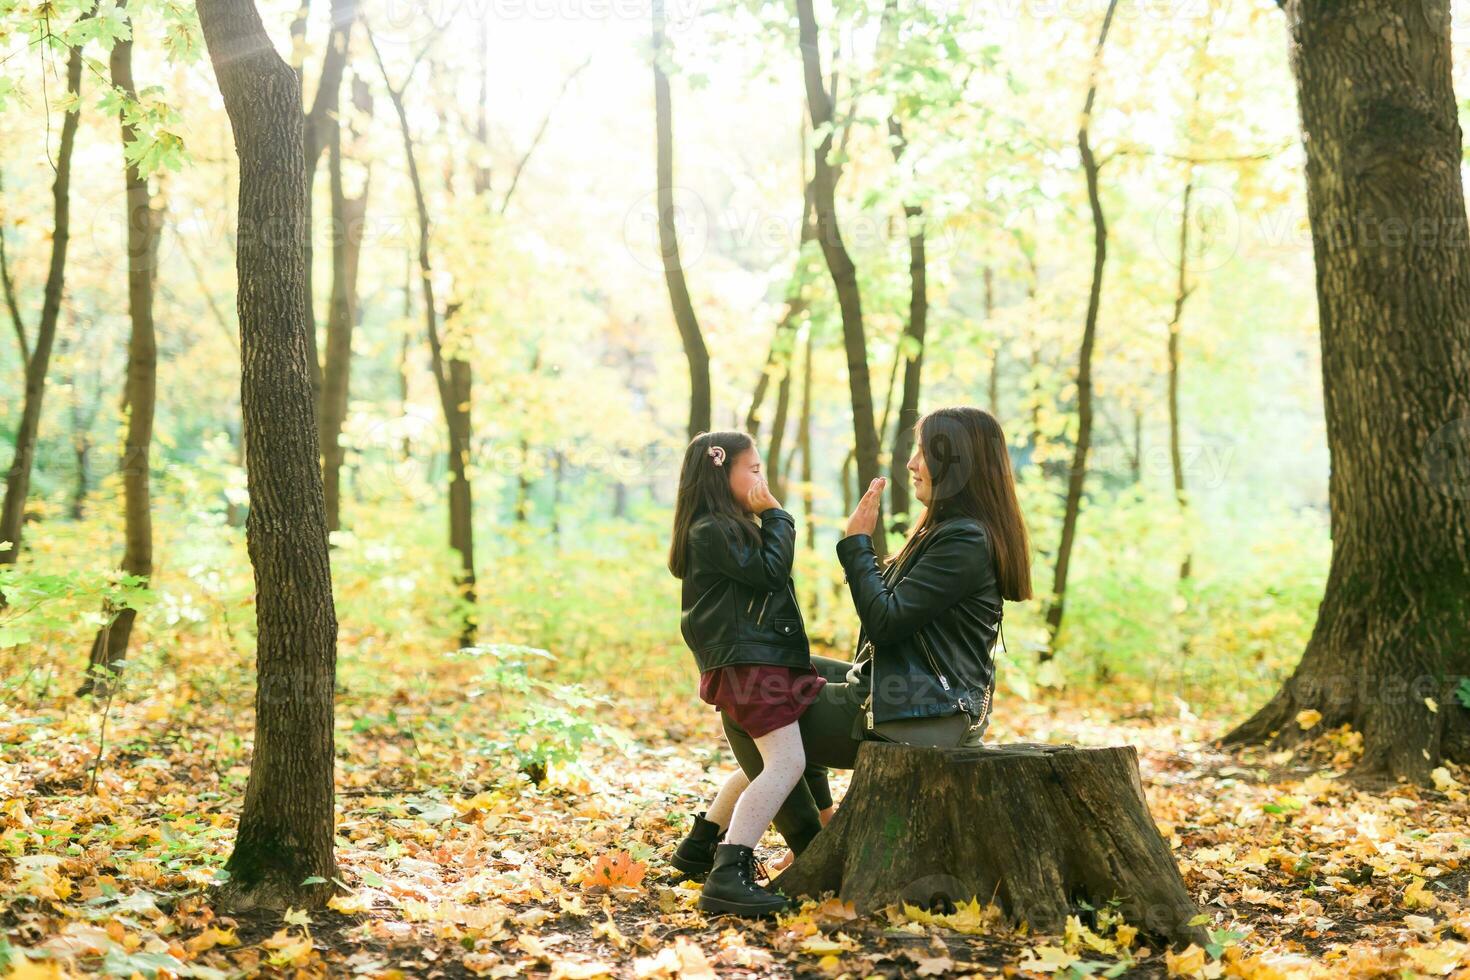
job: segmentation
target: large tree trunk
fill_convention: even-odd
[[[711,428],[712,411],[709,356],[688,290],[679,251],[673,195],[673,148],[670,85],[662,63],[666,53],[664,0],[652,0],[652,34],[656,121],[656,168],[659,245],[673,313],[689,367],[691,388],[688,435],[692,437]]]
[[[0,564],[14,564],[18,558],[22,542],[25,509],[36,448],[49,363],[55,340],[61,306],[70,229],[69,195],[72,158],[79,121],[83,58],[80,48],[71,48],[67,69],[67,90],[73,109],[65,114],[58,145],[53,193],[54,225],[50,263],[36,335],[26,363],[24,396],[21,420],[16,433],[14,458],[7,477],[4,501],[0,509]],[[18,331],[23,332],[16,310],[11,309]]]
[[[1224,738],[1227,744],[1271,739],[1278,746],[1347,723],[1363,734],[1364,753],[1355,770],[1361,779],[1383,776],[1426,782],[1444,759],[1470,762],[1466,709],[1453,694],[1470,672],[1470,498],[1464,467],[1470,409],[1470,257],[1460,169],[1462,141],[1452,84],[1449,4],[1398,0],[1289,0],[1285,4],[1303,128],[1309,215],[1316,258],[1326,432],[1330,456],[1329,493],[1332,559],[1314,630],[1297,668],[1271,702]]]
[[[333,604],[323,490],[314,414],[305,254],[305,181],[300,94],[295,75],[273,49],[252,0],[197,0],[199,18],[232,128],[240,169],[237,266],[241,359],[241,399],[250,504],[246,539],[256,582],[257,680],[254,751],[238,833],[220,898],[226,907],[321,907],[334,891],[333,821],[333,722],[337,625]]]
[[[812,0],[797,0],[799,39],[807,101],[814,128],[825,133],[814,154],[814,206],[819,242],[838,298],[843,328],[853,418],[857,477],[863,491],[879,474],[879,438],[875,423],[859,284],[855,267],[842,240],[836,214],[835,195],[836,174],[827,157],[833,146],[833,103],[823,84],[818,31]],[[885,534],[873,535],[874,550],[881,558],[886,552]],[[878,528],[885,526],[883,515],[878,514]]]
[[[1100,198],[1099,180],[1100,166],[1093,153],[1090,141],[1090,124],[1097,91],[1103,51],[1118,1],[1110,0],[1094,52],[1088,90],[1078,134],[1078,144],[1085,175],[1094,228],[1094,259],[1090,292],[1083,334],[1079,351],[1077,376],[1078,432],[1068,478],[1062,530],[1055,564],[1052,597],[1046,612],[1048,643],[1040,658],[1048,659],[1054,654],[1054,645],[1063,620],[1067,579],[1086,478],[1093,417],[1091,371],[1107,247],[1107,228]]]
[[[352,336],[357,319],[357,279],[368,194],[366,184],[358,198],[346,196],[342,175],[342,149],[341,128],[338,124],[329,132],[328,158],[333,232],[332,247],[332,283],[328,318],[322,392],[319,415],[319,439],[322,449],[325,494],[329,532],[340,530],[340,476],[345,454],[340,438],[349,403]]]
[[[786,895],[817,897],[829,891],[865,912],[898,902],[949,909],[960,903],[994,901],[1011,919],[1037,933],[1061,933],[1071,914],[1086,920],[1116,898],[1127,923],[1174,943],[1207,942],[1203,928],[1192,923],[1198,914],[1167,845],[1150,816],[1138,771],[1136,751],[1130,746],[1078,750],[1074,746],[1022,744],[947,750],[867,741],[861,747],[849,791],[831,822],[773,883]]]
[[[910,311],[900,345],[904,358],[903,388],[890,462],[890,501],[894,519],[892,528],[895,533],[904,534],[908,531],[910,502],[907,463],[913,448],[914,428],[919,418],[919,404],[927,312],[926,254],[922,207],[906,203],[903,209],[908,228],[910,259]],[[900,162],[907,146],[899,119],[890,115],[888,125],[895,163]]]
[[[152,207],[147,179],[133,165],[125,165],[128,303],[131,326],[124,402],[128,415],[126,440],[120,463],[124,494],[125,546],[120,570],[147,582],[152,573],[152,539],[150,489],[151,442],[156,398],[156,347],[153,303],[159,243],[162,230],[162,213]],[[136,611],[131,605],[103,610],[107,621],[94,638],[89,660],[88,676],[79,693],[101,693],[98,686],[117,673],[127,653]],[[132,68],[132,40],[116,40],[109,59],[113,84],[135,99],[136,91]],[[126,146],[135,139],[135,130],[119,111],[122,145]]]

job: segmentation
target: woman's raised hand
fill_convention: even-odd
[[[849,518],[846,530],[847,537],[858,534],[874,535],[882,492],[886,485],[886,478],[879,477],[874,479]]]
[[[771,493],[766,479],[762,476],[749,491],[747,497],[747,504],[751,513],[759,514],[772,508],[780,508],[780,504]]]

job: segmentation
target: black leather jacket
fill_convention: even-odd
[[[790,575],[795,554],[795,519],[783,509],[773,507],[761,513],[759,548],[725,520],[707,516],[696,520],[690,528],[686,574],[683,580],[681,630],[701,672],[717,667],[743,663],[772,664],[806,669],[811,663],[808,639]]]
[[[861,624],[856,658],[871,693],[866,713],[866,725],[904,719],[942,717],[964,710],[975,723],[988,715],[995,676],[992,654],[1004,609],[988,534],[980,521],[962,517],[943,520],[922,532],[924,538],[901,566],[880,570],[869,535],[851,535],[838,542],[837,549]]]

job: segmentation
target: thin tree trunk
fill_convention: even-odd
[[[14,564],[18,558],[22,543],[25,509],[36,448],[50,358],[54,344],[60,312],[70,231],[70,185],[72,158],[79,121],[83,57],[80,48],[72,48],[68,57],[67,90],[73,109],[65,114],[59,142],[53,191],[54,224],[50,262],[34,344],[26,364],[25,388],[21,420],[16,433],[14,458],[7,477],[4,501],[0,511],[0,564]]]
[[[905,360],[902,394],[890,462],[890,498],[893,515],[892,531],[903,535],[908,531],[910,503],[907,463],[913,448],[915,427],[919,418],[919,403],[927,314],[927,292],[925,238],[922,207],[906,203],[903,208],[907,225],[910,256],[910,304],[909,315],[900,345]],[[907,146],[899,120],[890,114],[887,124],[895,163],[900,163]]]
[[[1180,332],[1183,309],[1191,290],[1188,280],[1188,259],[1190,211],[1194,186],[1194,163],[1187,164],[1185,189],[1183,195],[1178,254],[1178,278],[1173,312],[1168,327],[1168,388],[1167,395],[1169,419],[1170,453],[1174,490],[1181,517],[1187,517],[1188,503],[1180,440],[1180,421],[1178,400],[1180,373]],[[1192,555],[1188,548],[1180,564],[1179,577],[1181,581],[1189,579],[1191,574]]]
[[[0,221],[0,286],[2,286],[7,310],[17,339],[20,365],[23,385],[25,380],[25,372],[31,356],[25,326],[19,308],[15,284],[9,265],[4,229],[4,223]],[[3,194],[3,173],[0,173],[0,194]]]
[[[813,340],[815,330],[809,325],[807,332],[803,363],[802,391],[798,435],[802,457],[801,479],[803,483],[802,494],[807,549],[815,549],[815,523],[813,485],[813,463],[811,449],[811,401],[813,370],[812,360],[814,347]]]
[[[820,245],[838,297],[843,327],[854,429],[856,469],[859,483],[865,488],[879,476],[879,440],[874,415],[859,285],[856,270],[842,240],[837,221],[835,201],[835,173],[827,158],[832,146],[833,104],[823,85],[818,32],[812,0],[796,0],[800,46],[806,95],[814,129],[826,132],[814,155],[814,205]],[[873,538],[874,549],[880,558],[886,553],[885,535],[876,532]],[[884,517],[878,514],[878,528],[885,527]]]
[[[689,367],[691,392],[688,435],[692,437],[711,428],[712,412],[709,355],[690,297],[679,252],[673,195],[673,148],[670,85],[662,63],[666,53],[664,0],[652,0],[652,32],[656,122],[656,152],[658,229],[660,250],[673,313]]]
[[[564,454],[558,450],[553,453],[552,492],[550,522],[554,545],[558,550],[561,545],[561,531],[560,512],[562,496],[565,461]]]
[[[309,330],[308,335],[311,357],[312,382],[318,417],[322,414],[325,382],[324,369],[318,359],[313,278],[311,272],[314,265],[313,194],[317,165],[323,151],[334,138],[333,131],[338,128],[341,80],[347,60],[352,28],[357,16],[357,0],[331,0],[330,9],[331,27],[313,102],[304,119],[303,133],[306,191],[306,252]],[[299,23],[302,37],[296,43],[304,43],[306,6],[305,2],[292,26],[293,36]],[[336,261],[334,257],[333,297],[338,291]]]
[[[528,523],[530,515],[530,499],[532,482],[528,473],[529,469],[530,451],[528,440],[523,435],[519,441],[519,455],[520,463],[517,475],[517,490],[514,509],[514,521],[519,524]],[[541,363],[541,353],[539,345],[534,349],[529,371],[529,377],[534,378],[538,376]]]
[[[455,581],[459,599],[459,639],[461,646],[473,646],[477,629],[476,575],[473,542],[473,498],[469,480],[471,372],[468,362],[455,355],[446,356],[441,340],[433,289],[430,255],[430,220],[416,157],[415,147],[403,98],[404,88],[393,88],[371,32],[369,38],[398,118],[419,225],[418,256],[421,288],[425,310],[425,328],[431,355],[431,369],[437,385],[449,439],[448,462],[451,478],[448,498],[450,547],[459,554],[460,565]]]
[[[127,432],[120,463],[124,494],[125,546],[120,568],[126,575],[138,577],[145,588],[153,572],[150,485],[151,444],[156,398],[156,370],[157,356],[153,307],[159,244],[163,227],[162,212],[152,206],[148,182],[134,165],[124,165],[127,216],[128,302],[131,326],[125,393]],[[88,676],[79,693],[106,694],[106,681],[117,674],[126,658],[136,614],[132,606],[104,608],[105,625],[96,632],[89,657]],[[133,43],[129,38],[116,41],[110,56],[112,83],[133,98],[137,98],[132,68]],[[122,144],[127,147],[137,136],[121,110],[119,116]]]
[[[69,515],[73,521],[83,521],[85,514],[85,506],[90,484],[91,420],[82,404],[80,381],[73,372],[69,380],[70,398],[70,411],[75,477]]]
[[[332,283],[328,319],[321,405],[319,415],[319,438],[323,451],[323,471],[329,531],[340,530],[340,481],[345,452],[340,440],[349,402],[352,336],[358,317],[357,276],[361,252],[368,187],[356,198],[347,198],[342,177],[342,149],[341,128],[339,123],[331,128],[328,138],[328,159],[333,233],[332,244]]]
[[[807,274],[804,252],[806,243],[816,239],[816,230],[813,207],[813,185],[808,181],[805,186],[803,213],[795,266],[786,287],[785,308],[773,334],[768,354],[754,390],[745,422],[745,431],[754,439],[758,438],[762,425],[761,412],[771,379],[778,369],[778,362],[784,360],[789,371],[790,355],[790,333],[800,324],[810,305],[804,294]]]
[[[789,352],[785,359],[782,376],[778,384],[777,402],[768,450],[765,462],[768,479],[774,495],[779,499],[784,499],[786,490],[782,456],[785,433],[788,423],[792,384],[791,369],[793,360]]]
[[[241,396],[250,501],[246,537],[255,578],[257,625],[257,683],[254,751],[235,847],[224,868],[230,878],[221,888],[220,905],[227,908],[321,907],[333,893],[334,761],[333,727],[337,625],[333,604],[324,499],[314,416],[304,241],[306,189],[300,94],[295,75],[273,48],[252,0],[197,0],[199,18],[233,132],[239,167],[237,298],[241,345]]]
[[[1470,762],[1470,713],[1461,701],[1470,667],[1470,496],[1464,463],[1470,403],[1470,237],[1460,176],[1461,136],[1453,87],[1450,6],[1397,0],[1286,0],[1291,62],[1298,89],[1305,151],[1308,211],[1316,259],[1329,482],[1332,559],[1314,629],[1295,671],[1272,700],[1224,738],[1227,743],[1270,741],[1281,747],[1347,723],[1362,734],[1363,754],[1353,773],[1362,781],[1402,778],[1425,784],[1442,761]]]
[[[1078,360],[1077,382],[1079,426],[1068,482],[1061,537],[1056,559],[1052,599],[1047,608],[1048,643],[1040,658],[1047,661],[1054,653],[1054,645],[1063,619],[1067,578],[1085,482],[1093,419],[1091,365],[1099,312],[1107,243],[1107,228],[1100,198],[1099,179],[1100,166],[1093,153],[1090,142],[1090,123],[1096,96],[1103,52],[1118,0],[1110,0],[1092,59],[1089,86],[1077,138],[1086,180],[1094,227],[1094,261],[1087,313]]]

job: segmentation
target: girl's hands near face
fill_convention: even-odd
[[[886,485],[886,478],[879,477],[874,479],[849,518],[846,529],[846,535],[865,534],[871,536],[875,532],[882,491]]]
[[[780,503],[773,497],[765,477],[760,477],[747,494],[747,506],[751,513],[759,514],[772,508],[780,508]]]

